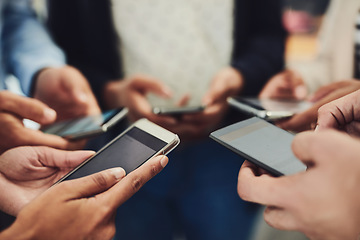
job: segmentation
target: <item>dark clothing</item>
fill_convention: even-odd
[[[80,69],[88,79],[98,100],[102,106],[102,94],[104,84],[108,81],[122,78],[121,60],[118,49],[118,38],[113,25],[110,0],[49,0],[49,19],[48,24],[56,42],[63,48],[67,55],[68,63]],[[243,94],[248,95],[256,95],[267,80],[273,75],[282,70],[284,63],[284,46],[286,34],[281,25],[281,0],[236,0],[234,14],[234,46],[231,65],[242,72],[246,82]]]

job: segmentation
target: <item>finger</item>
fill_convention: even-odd
[[[163,116],[165,115],[159,116],[157,115],[152,112],[152,108],[148,101],[143,95],[139,94],[132,94],[130,102],[131,102],[131,106],[129,106],[129,109],[130,115],[133,115],[135,119],[132,120],[136,120],[140,118],[146,118],[153,122],[154,122],[160,125],[166,124],[167,125],[173,125],[177,123],[177,121],[175,118],[168,116]]]
[[[35,130],[23,127],[20,134],[19,134],[18,138],[14,144],[17,146],[25,145],[36,146],[47,146],[56,148],[61,149],[67,149],[69,146],[69,141],[61,137],[54,135],[50,134],[46,134],[38,130]]]
[[[350,149],[357,149],[358,142],[349,136],[345,134],[339,132],[333,131],[326,131],[322,132],[306,132],[296,135],[292,143],[292,149],[296,157],[302,161],[310,167],[312,167],[323,164],[327,166],[329,159],[338,160],[347,159],[346,155],[350,154],[349,159],[351,159],[354,152]],[[339,151],[340,148],[343,151]]]
[[[156,79],[147,76],[141,75],[137,75],[132,78],[131,86],[142,91],[145,91],[145,93],[150,92],[152,92],[160,96],[165,98],[169,98],[172,96],[172,92],[169,87],[168,87],[160,81]]]
[[[116,208],[123,204],[127,200],[133,195],[148,181],[157,174],[166,166],[168,162],[168,158],[165,156],[158,156],[151,159],[135,170],[129,174],[113,187],[108,191],[104,193],[99,197],[103,198],[104,204],[106,204],[112,208]]]
[[[38,154],[38,158],[39,160],[44,166],[62,168],[74,168],[93,155],[94,155],[94,151],[67,151],[49,148],[50,147],[35,147],[36,153]]]
[[[243,200],[257,203],[265,205],[280,206],[286,204],[283,199],[287,199],[288,195],[292,193],[292,188],[294,187],[292,177],[278,177],[278,178],[267,175],[256,176],[254,166],[249,164],[245,161],[241,168],[239,172],[238,179],[238,194]]]
[[[176,105],[182,107],[180,106],[184,106],[187,105],[189,101],[191,98],[190,94],[185,94],[178,102]]]
[[[84,177],[77,179],[66,181],[59,184],[59,185],[66,189],[66,197],[73,199],[91,197],[106,191],[120,181],[126,174],[124,168],[113,168],[101,172]]]
[[[267,207],[264,212],[264,219],[270,226],[280,230],[298,230],[299,225],[295,218],[290,212],[289,210],[275,207]]]
[[[348,86],[349,85],[349,81],[340,81],[322,87],[317,90],[314,94],[309,97],[309,101],[314,102],[316,102],[322,99],[331,93],[337,90]]]
[[[48,124],[53,122],[56,118],[56,112],[40,101],[35,99],[23,97],[6,91],[0,91],[0,109],[7,112],[16,114],[22,118],[30,119],[41,124]]]
[[[339,128],[353,121],[357,121],[360,117],[360,111],[356,111],[360,106],[360,101],[358,96],[360,95],[360,91],[357,91],[324,105],[319,109],[318,114],[318,120],[319,130],[330,128]]]
[[[281,128],[287,130],[298,132],[304,131],[312,129],[313,124],[317,122],[317,115],[318,107],[316,104],[307,110],[301,113],[296,114],[292,117],[288,119],[276,122],[276,125]]]

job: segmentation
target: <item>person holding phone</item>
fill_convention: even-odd
[[[317,126],[315,133],[305,132],[296,136],[293,142],[293,151],[298,158],[308,165],[308,171],[301,173],[279,178],[272,178],[248,162],[244,163],[239,173],[238,186],[239,195],[246,200],[263,204],[267,206],[264,215],[266,222],[276,228],[286,230],[295,230],[303,232],[312,239],[357,239],[360,235],[359,227],[360,223],[360,196],[357,190],[360,174],[360,165],[358,160],[360,143],[359,136],[360,91],[357,91],[322,106],[319,110]],[[338,131],[346,132],[347,135]]]
[[[0,89],[6,89],[6,79],[9,74],[16,76],[25,95],[34,97],[44,103],[31,99],[27,99],[8,92],[0,92],[0,122],[2,126],[0,133],[0,138],[8,140],[0,142],[0,151],[4,151],[13,147],[24,145],[46,145],[64,149],[81,148],[83,143],[74,144],[58,137],[42,134],[38,131],[25,128],[21,121],[26,118],[37,121],[41,124],[47,124],[59,120],[83,116],[100,112],[97,102],[85,77],[76,69],[65,64],[65,58],[63,52],[54,44],[46,30],[37,19],[30,0],[6,0],[0,2],[0,28],[1,36],[0,41],[1,45],[0,52]]]
[[[82,239],[86,238],[99,239],[112,239],[115,232],[114,221],[117,208],[134,194],[149,180],[161,171],[168,164],[168,158],[164,156],[159,156],[151,159],[134,171],[125,176],[125,171],[121,168],[113,168],[85,177],[60,183],[48,189],[54,183],[68,171],[94,153],[90,151],[69,152],[43,147],[23,147],[10,150],[0,156],[0,188],[4,191],[0,198],[0,208],[11,214],[17,215],[15,222],[7,229],[0,233],[0,239]]]
[[[227,161],[220,161],[218,156],[223,156],[221,148],[208,139],[208,133],[223,123],[227,112],[226,97],[241,93],[256,94],[268,78],[282,69],[285,35],[281,25],[280,12],[280,1],[213,0],[175,1],[162,0],[154,4],[145,1],[117,0],[93,1],[85,3],[81,1],[49,0],[49,28],[58,44],[66,51],[70,63],[80,68],[88,78],[102,107],[109,108],[124,106],[128,108],[131,121],[144,117],[178,134],[184,144],[172,153],[172,165],[135,197],[120,209],[121,214],[118,220],[119,232],[119,239],[168,239],[173,237],[177,228],[190,239],[234,239],[247,236],[252,223],[253,215],[257,208],[243,203],[234,191],[236,187],[232,178],[240,167],[241,161],[230,153]],[[174,105],[205,105],[205,109],[197,113],[185,114],[175,117],[171,115],[157,115],[152,112],[156,101],[162,103],[159,98]],[[210,177],[215,170],[219,175],[215,178]],[[64,14],[75,17],[63,18]],[[158,217],[154,220],[155,212]]]
[[[359,26],[358,14],[360,7],[360,2],[356,0],[343,1],[339,0],[331,0],[327,11],[321,26],[318,39],[319,45],[315,58],[313,60],[302,63],[289,63],[287,70],[282,72],[271,78],[262,90],[259,97],[264,98],[306,99],[314,103],[310,109],[294,116],[286,121],[281,121],[278,125],[285,129],[293,131],[300,131],[312,129],[316,122],[317,112],[320,107],[325,104],[359,89],[360,89],[360,84],[358,80],[360,78],[359,69],[359,57],[356,55],[360,40],[358,39],[357,28],[354,24]]]

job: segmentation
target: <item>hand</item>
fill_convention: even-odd
[[[350,80],[346,81],[334,82],[319,89],[314,95],[309,98],[310,101],[314,102],[313,106],[307,110],[302,113],[297,114],[291,118],[277,123],[278,126],[284,129],[298,132],[311,129],[315,127],[316,125],[318,113],[319,108],[325,104],[360,89],[360,82],[356,80]]]
[[[38,100],[19,96],[7,91],[0,91],[0,125],[2,126],[0,130],[0,139],[7,139],[0,142],[0,153],[14,147],[28,145],[44,145],[64,149],[75,149],[80,147],[84,143],[80,142],[70,142],[58,136],[43,133],[40,131],[26,128],[23,123],[23,119],[30,119],[41,124],[49,124],[55,121],[56,117],[56,112],[43,103]]]
[[[53,149],[46,147],[22,147],[9,150],[0,156],[0,189],[2,189],[2,193],[0,197],[0,206],[1,210],[9,214],[16,216],[21,209],[38,195],[46,190],[54,183],[71,170],[73,169],[93,154],[91,151],[82,151],[72,152]]]
[[[57,120],[71,119],[88,115],[100,114],[100,109],[89,85],[84,76],[76,69],[69,66],[58,68],[46,68],[39,72],[35,85],[34,92],[34,97],[45,103],[57,112]]]
[[[308,165],[308,171],[294,175],[275,178],[268,175],[255,176],[255,167],[248,162],[244,163],[239,173],[238,184],[238,192],[241,198],[245,200],[262,204],[267,206],[264,215],[265,221],[273,227],[283,230],[294,230],[303,232],[312,239],[357,239],[360,232],[360,194],[358,190],[358,184],[360,180],[360,163],[358,157],[360,153],[360,141],[338,132],[332,131],[327,131],[320,133],[302,133],[295,137],[293,144],[293,151],[298,158]]]
[[[163,126],[171,126],[176,124],[176,120],[172,117],[168,116],[161,116],[153,114],[152,107],[148,101],[146,97],[147,93],[151,92],[161,97],[166,98],[170,98],[172,94],[170,89],[166,86],[160,81],[156,79],[146,76],[142,75],[137,75],[128,79],[117,81],[109,82],[105,87],[105,92],[104,96],[106,97],[105,102],[107,103],[107,107],[111,108],[120,107],[126,107],[130,110],[128,116],[131,121],[135,121],[141,118],[146,118],[153,122]]]
[[[134,194],[149,180],[163,169],[169,160],[164,156],[160,156],[150,160],[124,178],[125,173],[123,169],[119,168],[110,169],[93,175],[78,179],[66,181],[49,189],[33,201],[20,212],[15,222],[11,227],[0,234],[0,239],[105,239],[111,239],[115,232],[115,219],[116,209]]]
[[[327,104],[321,107],[318,112],[318,116],[317,129],[320,130],[332,128],[344,131],[352,135],[360,137],[360,90],[359,90],[352,93],[334,101]]]
[[[221,70],[214,78],[207,93],[203,96],[202,104],[206,107],[204,111],[200,113],[183,115],[182,122],[176,125],[176,129],[171,129],[175,132],[179,133],[180,136],[186,135],[191,138],[203,136],[215,128],[222,120],[228,108],[227,97],[239,94],[243,87],[244,81],[240,72],[230,66]]]
[[[273,98],[292,99],[296,99],[303,100],[307,95],[307,90],[303,80],[300,75],[296,72],[292,70],[286,70],[271,78],[267,83],[262,90],[259,95],[260,98]]]

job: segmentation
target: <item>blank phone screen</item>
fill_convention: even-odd
[[[99,152],[91,159],[66,178],[65,180],[75,179],[99,172],[100,171],[116,167],[122,167],[128,173],[129,173],[137,168],[156,153],[167,145],[167,143],[144,131],[138,128],[134,127],[106,148]]]
[[[77,119],[59,122],[44,128],[42,131],[49,134],[52,134],[60,136],[66,136],[83,132],[88,132],[95,131],[101,129],[101,126],[106,122],[118,112],[118,110],[110,110],[108,111],[103,113],[99,115],[94,116],[90,116]]]
[[[296,158],[292,152],[291,145],[294,135],[275,126],[261,119],[255,117],[250,119],[240,122],[219,130],[211,134],[213,138],[254,163],[259,166],[264,168],[272,173],[276,175],[289,175],[306,170],[306,165]]]

